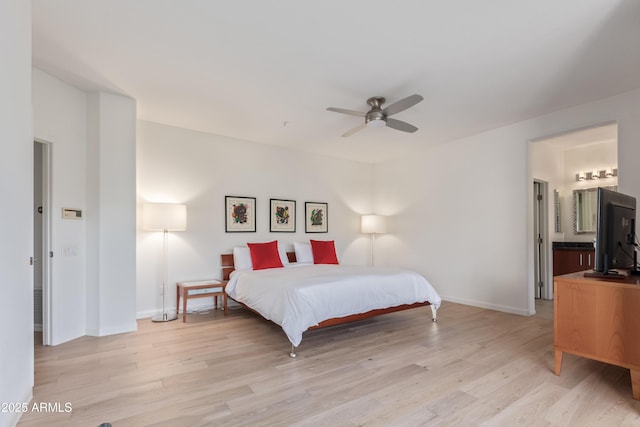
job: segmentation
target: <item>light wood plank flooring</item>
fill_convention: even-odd
[[[431,323],[429,307],[419,308],[305,334],[297,359],[288,358],[289,344],[281,329],[238,307],[225,316],[219,311],[189,316],[186,324],[179,321],[160,324],[141,319],[138,332],[100,338],[84,337],[52,348],[36,345],[34,402],[70,403],[73,409],[67,413],[25,413],[19,426],[96,426],[106,421],[118,426],[528,426],[640,426],[640,403],[632,400],[628,370],[566,354],[561,377],[553,374],[553,326],[551,302],[542,302],[537,316],[524,317],[445,302],[439,312],[439,322]]]

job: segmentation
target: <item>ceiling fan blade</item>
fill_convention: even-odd
[[[366,123],[363,123],[351,129],[343,134],[342,137],[346,137],[350,136],[355,133],[365,128],[366,127]]]
[[[388,106],[382,110],[382,113],[388,116],[395,114],[405,110],[413,106],[418,103],[424,99],[421,95],[414,94],[398,101]]]
[[[386,120],[387,124],[387,127],[390,127],[394,129],[406,132],[412,133],[418,130],[418,128],[406,122],[391,118],[387,118]]]
[[[340,108],[328,107],[327,110],[330,111],[346,114],[361,117],[365,117],[366,113],[353,110],[344,109]]]

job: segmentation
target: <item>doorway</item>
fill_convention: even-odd
[[[596,234],[576,231],[576,223],[574,191],[593,187],[617,185],[617,176],[609,179],[605,173],[602,179],[597,180],[581,179],[582,175],[593,175],[594,171],[617,170],[617,122],[607,122],[583,128],[570,130],[529,140],[530,182],[534,183],[533,196],[528,211],[533,223],[529,229],[531,239],[529,248],[534,251],[530,258],[532,271],[529,278],[529,306],[536,312],[539,303],[546,300],[553,300],[553,242],[591,242]],[[543,184],[542,191],[544,214],[540,217],[535,181]],[[545,230],[542,234],[543,244],[542,252],[538,250],[538,228],[541,219]],[[544,270],[542,287],[540,289],[538,277],[540,273],[539,262]]]
[[[34,332],[42,332],[42,345],[51,345],[51,307],[50,303],[51,285],[51,212],[50,206],[51,196],[51,169],[50,165],[51,153],[51,144],[35,140],[34,145],[34,173],[33,182],[34,188],[33,195],[34,222],[33,226],[34,246],[33,268],[34,278],[33,306],[34,310]]]

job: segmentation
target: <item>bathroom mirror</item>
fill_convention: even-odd
[[[583,189],[577,189],[573,191],[573,215],[574,231],[576,234],[595,233],[596,231],[597,217],[597,188],[587,188]],[[617,191],[617,186],[609,186],[604,188]]]

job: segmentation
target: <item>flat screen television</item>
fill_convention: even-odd
[[[597,222],[595,248],[595,257],[594,272],[586,275],[595,276],[608,276],[613,278],[624,277],[626,275],[618,273],[615,269],[630,269],[634,267],[635,253],[635,235],[636,201],[634,197],[614,191],[602,188],[597,188]]]

